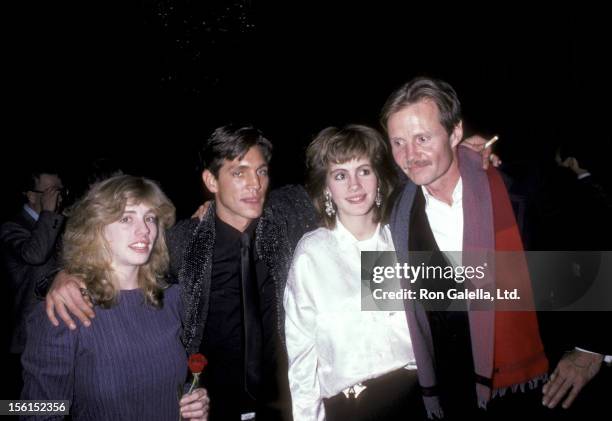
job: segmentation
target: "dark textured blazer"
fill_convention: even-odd
[[[12,353],[19,353],[23,351],[25,340],[25,323],[26,317],[35,304],[36,300],[34,291],[38,282],[42,281],[56,264],[58,238],[62,232],[64,219],[62,215],[48,211],[42,211],[37,222],[24,210],[23,210],[11,220],[4,223],[0,228],[0,241],[2,245],[3,258],[8,278],[9,288],[14,295],[13,317],[14,323],[14,329],[10,348]]]
[[[170,253],[171,266],[170,275],[179,281],[183,288],[184,318],[184,327],[183,340],[188,353],[198,352],[202,338],[208,314],[211,283],[213,253],[215,241],[215,209],[214,202],[202,220],[192,219],[181,221],[167,233],[167,240]],[[304,188],[300,186],[287,186],[270,192],[256,229],[256,253],[266,264],[275,286],[277,327],[280,340],[284,343],[284,313],[282,302],[285,285],[294,249],[303,234],[317,227],[318,221],[314,207]]]

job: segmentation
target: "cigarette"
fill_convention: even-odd
[[[485,149],[493,145],[493,144],[500,138],[496,135],[484,144],[484,149]]]

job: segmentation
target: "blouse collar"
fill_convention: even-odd
[[[336,216],[336,225],[333,231],[334,235],[337,237],[341,244],[351,245],[355,245],[361,250],[373,250],[371,251],[382,249],[378,246],[381,241],[385,244],[388,240],[381,230],[381,225],[379,222],[377,225],[374,232],[370,238],[363,240],[358,240],[342,223]]]

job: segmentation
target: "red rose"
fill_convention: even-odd
[[[189,355],[188,363],[190,371],[194,374],[198,374],[202,372],[208,363],[206,357],[200,353],[199,353]]]

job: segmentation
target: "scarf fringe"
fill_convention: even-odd
[[[444,416],[442,408],[440,404],[438,396],[423,396],[424,405],[426,410],[428,419],[443,419]]]
[[[548,381],[549,377],[547,373],[541,375],[533,378],[523,383],[513,385],[501,388],[495,389],[492,392],[492,399],[498,397],[502,397],[510,390],[512,394],[520,390],[521,393],[524,393],[527,389],[531,390],[535,389],[539,386],[540,382],[542,385]],[[479,399],[478,403],[478,407],[482,409],[487,409],[488,400]]]

